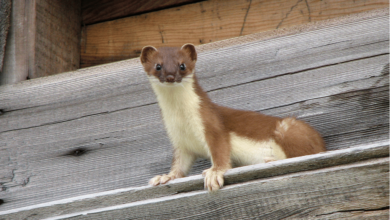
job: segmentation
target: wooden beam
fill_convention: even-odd
[[[13,209],[122,188],[144,186],[153,175],[169,172],[171,160],[171,148],[162,123],[154,95],[138,58],[97,67],[88,68],[54,76],[30,80],[22,83],[0,86],[0,179],[1,187],[0,197],[4,202],[0,207],[0,211]],[[275,31],[266,35],[257,34],[197,47],[199,54],[197,68],[200,83],[215,102],[232,107],[266,112],[275,115],[286,115],[290,113],[307,120],[327,138],[327,146],[333,149],[352,147],[368,143],[377,146],[388,145],[389,99],[388,87],[389,49],[388,10],[381,13],[366,13],[331,22],[327,21],[310,26]],[[202,160],[196,163],[190,175],[198,174],[211,164]]]
[[[81,29],[80,22],[80,0],[53,1],[47,0],[36,0],[36,26],[35,45],[34,49],[35,55],[35,71],[29,74],[30,78],[35,78],[75,70],[79,68],[80,58],[79,46]]]
[[[4,62],[2,74],[0,76],[0,84],[11,84],[28,79],[29,72],[32,71],[34,60],[32,44],[35,37],[34,15],[35,7],[35,1],[12,1],[11,24],[6,44]]]
[[[157,47],[166,46],[180,46],[186,43],[192,43],[198,45],[265,31],[289,27],[296,25],[319,21],[359,12],[388,7],[389,3],[387,0],[349,1],[327,0],[322,1],[312,0],[299,0],[295,1],[285,0],[266,1],[254,0],[211,0],[197,3],[116,20],[92,25],[87,25],[83,30],[81,45],[81,67],[86,67],[121,60],[138,57],[142,48],[146,45],[152,45]]]
[[[356,174],[351,167],[359,167],[365,169],[368,167],[378,170],[388,161],[389,150],[389,146],[379,147],[374,147],[365,146],[349,149],[345,149],[297,158],[284,160],[266,164],[261,164],[243,167],[230,170],[225,174],[226,186],[218,193],[212,195],[216,200],[221,196],[230,194],[233,198],[241,196],[245,188],[248,184],[243,182],[251,181],[249,184],[259,183],[259,189],[266,190],[268,186],[263,186],[264,183],[270,181],[276,184],[280,184],[281,179],[294,182],[294,178],[299,178],[303,181],[307,180],[306,184],[291,183],[291,188],[298,187],[304,188],[311,180],[311,176],[325,176],[325,173],[330,174],[328,181],[334,178],[335,173],[344,172],[344,179],[355,178]],[[24,219],[29,216],[33,216],[38,219],[58,219],[78,216],[80,213],[87,214],[87,218],[91,218],[89,215],[96,217],[94,213],[104,214],[119,207],[117,211],[122,210],[126,216],[129,212],[126,206],[130,207],[137,206],[137,203],[148,206],[152,203],[160,198],[164,200],[175,200],[177,197],[182,198],[189,194],[203,195],[203,199],[210,198],[207,193],[203,189],[203,177],[200,175],[170,181],[166,186],[153,187],[149,186],[132,188],[126,188],[71,198],[43,204],[37,204],[27,207],[6,211],[0,211],[0,216],[5,219]],[[350,192],[359,190],[352,185],[347,187],[339,186],[348,198]],[[381,215],[386,214],[379,211],[386,202],[386,196],[384,195],[378,199],[377,204],[381,204],[376,207]],[[309,198],[303,189],[295,190],[300,201]],[[383,181],[384,185],[388,181],[386,171],[382,169],[381,173],[382,177],[370,181]],[[354,205],[356,209],[364,209],[368,207],[366,203],[357,201]],[[235,193],[228,192],[233,188],[240,188],[239,193]],[[360,180],[367,181],[370,177],[364,174]],[[324,215],[324,213],[319,213],[313,212],[308,215]],[[338,185],[328,184],[328,187],[334,188]],[[326,216],[335,214],[328,210]],[[369,215],[373,213],[358,213],[361,215]],[[213,212],[217,212],[218,209],[214,207]],[[382,184],[376,187],[381,190]],[[354,172],[346,173],[346,169]],[[353,214],[353,209],[348,214]],[[368,187],[374,190],[373,186]],[[388,191],[383,191],[383,193],[388,193]],[[258,198],[263,198],[267,196],[262,196]],[[359,198],[354,198],[355,202]],[[374,166],[380,164],[377,168]]]
[[[1,80],[1,79],[3,64],[5,49],[6,42],[9,30],[10,25],[11,9],[11,4],[12,6],[11,0],[4,0],[0,1],[0,82]]]
[[[74,70],[79,68],[80,56],[79,48],[80,30],[80,0],[55,1],[43,0],[34,0],[30,1],[13,1],[12,11],[11,26],[8,42],[6,48],[6,53],[4,63],[4,69],[1,77],[2,84],[10,84],[22,81],[28,79],[51,75],[63,72]]]
[[[126,17],[131,15],[143,13],[181,5],[195,2],[199,2],[199,0],[163,0],[165,1],[157,0],[81,0],[82,25],[86,25],[109,20]]]
[[[99,218],[120,219],[160,219],[173,218],[210,219],[244,219],[248,218],[271,219],[281,219],[285,218],[300,219],[328,219],[338,217],[337,213],[347,213],[353,216],[356,211],[367,211],[360,216],[374,216],[381,219],[389,219],[389,158],[383,158],[359,163],[326,169],[249,182],[224,188],[220,192],[213,194],[203,191],[182,194],[155,199],[92,210],[55,217],[53,219],[69,218],[76,219],[95,219]]]

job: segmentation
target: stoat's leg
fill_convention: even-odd
[[[224,184],[224,180],[223,176],[226,171],[231,168],[230,155],[231,148],[228,136],[220,135],[216,135],[212,137],[206,138],[210,150],[212,162],[212,167],[203,171],[204,181],[204,187],[210,191],[214,191],[220,189]]]
[[[178,149],[174,149],[174,155],[172,163],[171,170],[169,174],[158,175],[153,178],[149,181],[149,184],[155,186],[160,184],[164,184],[171,180],[183,177],[187,175],[190,169],[196,158],[195,155],[189,153]]]

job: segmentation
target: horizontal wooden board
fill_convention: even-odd
[[[86,25],[109,20],[126,17],[131,15],[143,13],[181,5],[195,2],[199,2],[199,0],[139,0],[81,0],[81,10],[82,24]]]
[[[322,218],[327,219],[326,215],[331,215],[338,212],[352,212],[356,210],[388,210],[389,204],[389,163],[388,158],[321,170],[284,176],[240,184],[227,187],[217,193],[213,194],[203,191],[184,194],[122,205],[77,213],[62,216],[71,219],[94,219],[98,218],[113,219],[174,219],[178,218],[203,219],[245,219],[249,218],[270,219],[289,219]],[[381,214],[381,218],[388,218],[388,214]],[[51,219],[59,219],[63,217],[58,216]]]
[[[43,219],[60,215],[68,215],[74,213],[82,212],[126,204],[128,203],[170,196],[203,189],[203,177],[199,175],[175,180],[168,183],[164,186],[153,187],[151,186],[126,188],[71,198],[42,204],[38,204],[27,207],[0,212],[0,216],[5,219],[24,219],[32,215],[37,219]],[[237,168],[228,171],[225,175],[225,186],[260,179],[286,174],[337,166],[359,162],[376,158],[388,157],[389,153],[389,146],[364,146],[360,147],[327,152],[319,154],[283,160],[265,164],[261,164]]]
[[[5,202],[0,207],[1,211],[88,194],[128,187],[144,186],[153,175],[169,172],[171,157],[171,148],[162,124],[156,101],[138,60],[130,60],[58,75],[0,87],[0,179],[1,187],[0,198]],[[276,37],[265,40],[254,37],[248,38],[244,44],[241,38],[237,38],[238,42],[216,48],[211,44],[200,48],[197,70],[201,83],[213,99],[220,104],[278,115],[293,114],[308,121],[324,135],[330,149],[345,148],[368,143],[380,146],[388,145],[388,70],[389,66],[388,31],[388,11],[387,13],[356,20],[344,20],[336,24],[304,28],[299,32],[293,31],[280,36],[280,32],[274,33]],[[207,161],[198,161],[191,174],[198,174],[210,165]]]
[[[288,27],[328,19],[359,12],[388,7],[389,2],[385,0],[351,1],[327,0],[322,1],[314,0],[299,0],[295,1],[283,0],[264,1],[258,0],[211,0],[207,1],[140,15],[92,25],[88,25],[84,27],[81,43],[81,68],[140,56],[141,48],[147,45],[152,45],[156,47],[167,46],[180,46],[187,43],[198,45],[246,35],[254,33]]]
[[[314,31],[312,27],[303,27],[300,32],[290,36],[288,30],[285,37],[278,37],[280,32],[275,32],[271,41],[261,41],[262,36],[235,38],[240,44],[236,45],[229,42],[228,47],[220,49],[225,44],[214,43],[219,46],[213,49],[213,43],[196,48],[204,52],[200,54],[197,66],[197,74],[203,87],[208,91],[212,91],[273,77],[333,65],[339,63],[388,53],[388,12],[384,10],[381,16],[368,19],[363,17],[363,20],[352,23],[347,26],[336,22]],[[16,111],[31,108],[39,108],[41,113],[52,105],[64,107],[72,106],[68,103],[81,103],[98,100],[102,101],[88,109],[89,112],[71,111],[73,115],[80,117],[96,114],[100,111],[109,112],[155,103],[155,99],[138,59],[134,59],[108,65],[80,70],[43,79],[28,81],[16,85],[0,87],[0,108],[2,112],[10,114]],[[3,130],[9,130],[40,125],[36,123],[29,123],[25,120],[17,126],[9,121],[10,127]],[[63,116],[67,112],[62,112],[56,115],[61,122],[71,119]],[[243,45],[240,40],[249,38]],[[380,70],[386,73],[386,65]],[[40,121],[44,123],[53,123],[50,121]],[[311,33],[300,33],[306,30]],[[350,20],[356,20],[353,16]],[[114,103],[109,100],[116,100]],[[348,20],[343,22],[348,24]],[[120,97],[117,101],[115,97]]]
[[[92,210],[55,217],[48,219],[95,219],[99,218],[110,219],[173,219],[180,218],[203,219],[245,219],[249,218],[272,219],[308,219],[319,218],[327,219],[327,215],[333,215],[338,212],[352,212],[359,210],[373,211],[388,210],[389,206],[389,164],[388,157],[354,164],[320,170],[277,177],[229,186],[214,194],[203,191],[184,193],[172,196]],[[381,218],[388,218],[388,213],[381,213]]]

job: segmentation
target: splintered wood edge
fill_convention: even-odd
[[[109,206],[126,204],[139,201],[158,198],[182,193],[203,190],[203,177],[199,175],[174,180],[164,185],[154,187],[149,186],[125,188],[71,198],[30,206],[4,211],[0,211],[0,215],[6,219],[19,218],[25,218],[33,214],[37,217],[42,218],[46,218],[56,216],[56,213],[62,215],[107,207]],[[224,176],[225,180],[225,185],[230,185],[258,179],[278,176],[282,175],[331,167],[353,163],[376,158],[389,157],[389,141],[385,141],[357,147],[325,152],[317,154],[277,161],[264,164],[260,164],[236,168],[227,171]]]
[[[258,41],[262,41],[287,36],[298,34],[304,32],[308,32],[328,27],[346,24],[374,18],[378,17],[389,16],[389,7],[386,8],[373,10],[349,15],[326,20],[319,21],[301,25],[297,25],[292,27],[284,28],[236,37],[229,39],[219,41],[196,46],[197,53],[202,53],[210,51],[244,44]],[[113,70],[117,69],[123,71],[123,66],[126,66],[127,68],[134,67],[141,69],[141,64],[139,58],[134,58],[126,60],[84,68],[69,72],[23,81],[17,84],[5,85],[0,86],[0,91],[5,91],[10,92],[13,90],[19,90],[25,87],[38,87],[45,84],[58,83],[61,81],[66,81],[79,80],[82,78],[90,76],[91,77],[106,72],[103,70]]]

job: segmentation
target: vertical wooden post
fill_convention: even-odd
[[[35,22],[31,21],[34,18],[33,13],[33,9],[31,5],[36,5],[31,3],[31,1],[12,1],[11,14],[11,24],[7,39],[5,50],[4,62],[3,69],[0,79],[1,84],[10,84],[18,82],[27,79],[28,75],[28,56],[30,53],[27,47],[28,43],[28,39],[31,39],[31,31],[28,31],[29,28],[28,25]],[[30,10],[25,10],[28,6]]]
[[[0,84],[9,84],[16,83],[31,78],[35,78],[78,69],[80,61],[80,52],[79,52],[81,5],[80,0],[65,0],[61,1],[41,0],[34,0],[18,1],[14,0],[12,3],[11,27],[6,46],[3,71],[0,77]]]
[[[8,35],[10,25],[11,7],[12,3],[11,0],[0,0],[0,76],[2,71],[4,58],[6,40]]]

